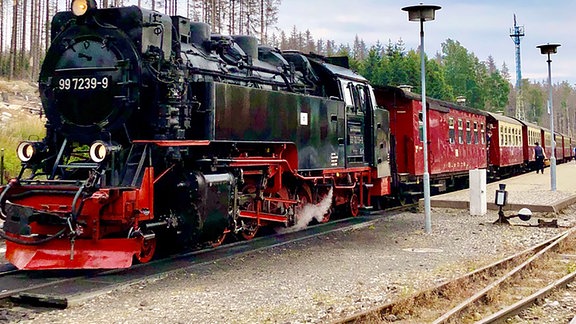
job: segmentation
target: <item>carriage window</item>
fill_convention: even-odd
[[[463,144],[463,123],[461,119],[458,119],[458,140],[459,144]]]
[[[510,138],[509,143],[510,146],[514,146],[515,144],[515,129],[511,127],[509,129]]]
[[[419,112],[418,116],[419,126],[418,130],[419,132],[419,136],[420,142],[423,142],[424,140],[424,136],[423,138],[424,133],[423,126],[423,113],[421,112]]]
[[[466,140],[467,144],[471,144],[471,134],[470,121],[466,121],[466,132],[467,130],[466,136]]]
[[[481,143],[484,144],[485,144],[485,138],[486,140],[485,134],[484,125],[482,122],[480,125],[480,131],[481,135],[480,133]]]
[[[529,144],[532,145],[534,145],[535,142],[541,142],[540,133],[541,132],[536,131],[532,131],[532,139]]]
[[[512,130],[511,135],[512,136],[511,145],[516,146],[517,144],[517,138],[516,129],[514,128],[510,129]]]
[[[478,135],[479,137],[478,130],[478,123],[476,122],[475,121],[473,125],[474,135],[474,144],[478,144],[479,142],[479,140]]]
[[[504,126],[501,125],[499,129],[499,133],[500,145],[501,146],[505,145],[505,130]]]
[[[455,142],[455,136],[454,119],[451,117],[450,117],[448,122],[449,132],[449,142],[450,144],[454,144]]]

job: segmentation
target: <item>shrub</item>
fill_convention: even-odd
[[[4,161],[4,180],[6,180],[16,176],[20,170],[20,162],[16,155],[16,149],[18,144],[24,140],[37,140],[42,139],[45,135],[44,121],[38,116],[23,114],[18,118],[13,118],[8,122],[3,123],[0,128],[0,150],[3,149]]]

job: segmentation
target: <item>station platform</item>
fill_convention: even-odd
[[[488,210],[498,210],[498,206],[494,204],[496,191],[501,183],[506,185],[507,197],[507,205],[503,207],[503,210],[510,211],[517,211],[522,208],[528,208],[533,212],[547,212],[556,213],[569,206],[576,203],[576,162],[570,160],[570,162],[557,165],[556,170],[556,191],[551,191],[551,176],[549,167],[544,169],[544,174],[536,174],[535,171],[511,178],[501,180],[487,184],[487,206]],[[431,197],[431,207],[451,208],[460,209],[469,209],[470,191],[468,189],[458,191],[439,195]],[[424,203],[421,199],[420,204]]]

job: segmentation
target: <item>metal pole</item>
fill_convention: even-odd
[[[556,191],[556,161],[555,152],[556,146],[555,137],[554,122],[553,99],[552,93],[551,72],[551,64],[550,53],[548,53],[548,61],[547,59],[548,67],[548,76],[549,98],[550,120],[551,138],[551,142],[552,150],[550,158],[551,170],[551,191]]]
[[[425,66],[424,39],[424,18],[420,18],[420,43],[421,69],[422,101],[423,138],[423,152],[424,156],[423,160],[424,164],[423,168],[424,203],[425,215],[425,232],[430,235],[431,232],[431,217],[430,194],[430,183],[428,167],[428,147],[427,124],[428,120],[427,115],[426,101]]]
[[[3,185],[4,177],[4,148],[0,149],[0,185]]]

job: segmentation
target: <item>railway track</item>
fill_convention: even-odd
[[[565,286],[576,278],[576,228],[571,228],[555,237],[522,252],[424,292],[403,300],[376,307],[344,319],[337,323],[354,323],[403,320],[409,322],[444,323],[485,323],[502,322],[514,316],[556,290]]]
[[[360,227],[368,226],[382,217],[382,212],[374,215],[369,215],[343,219],[313,226],[304,230],[260,237],[249,241],[241,241],[223,245],[217,248],[207,249],[177,255],[153,261],[149,263],[135,265],[128,269],[108,270],[52,271],[20,271],[7,264],[0,264],[0,304],[10,307],[15,303],[25,305],[39,306],[53,308],[62,308],[81,303],[86,300],[118,288],[146,280],[163,277],[171,272],[192,268],[200,265],[219,261],[227,258],[287,244],[336,231],[343,231]],[[399,212],[407,207],[395,209]]]

